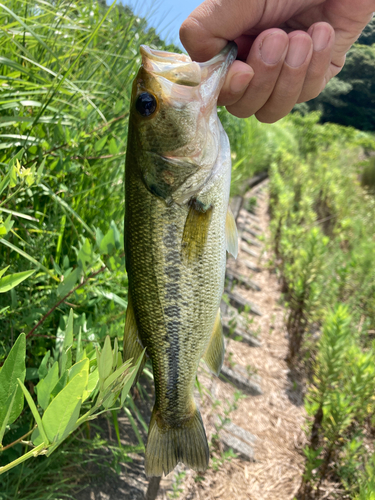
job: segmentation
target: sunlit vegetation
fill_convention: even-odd
[[[375,270],[373,263],[375,225],[375,198],[368,189],[361,187],[361,181],[371,167],[371,160],[363,160],[364,150],[374,149],[372,138],[352,129],[330,124],[317,125],[317,116],[311,115],[304,117],[295,115],[290,119],[294,124],[299,146],[293,153],[281,151],[271,166],[270,185],[272,221],[271,226],[276,257],[275,264],[279,272],[288,311],[287,321],[290,366],[305,371],[308,388],[305,403],[308,419],[306,430],[309,444],[305,449],[306,467],[299,499],[321,498],[323,484],[328,480],[337,484],[337,489],[347,498],[372,498],[366,494],[374,483],[373,449],[369,446],[375,427],[375,347],[374,343],[375,321]]]

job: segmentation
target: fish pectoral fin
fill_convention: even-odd
[[[229,205],[226,216],[226,223],[225,227],[226,237],[226,248],[229,253],[235,258],[237,258],[238,252],[238,234],[235,220],[232,212]]]
[[[138,331],[131,299],[130,293],[129,291],[128,298],[128,303],[126,315],[126,320],[125,325],[123,347],[123,360],[126,361],[132,358],[134,365],[142,353],[144,349],[138,334]],[[143,357],[134,382],[133,385],[137,383],[138,379],[142,372],[146,361],[146,356]]]
[[[224,359],[225,350],[225,346],[222,326],[220,308],[218,310],[215,321],[213,330],[211,336],[210,341],[204,354],[203,358],[207,365],[210,370],[211,371],[218,376],[220,372]]]
[[[165,422],[161,413],[155,405],[151,418],[145,455],[145,472],[147,477],[155,477],[166,475],[174,469],[179,461],[198,472],[203,472],[208,468],[209,454],[209,449],[201,415],[194,403],[194,408],[190,416],[186,417],[183,422],[176,422],[175,426],[169,425]]]
[[[213,207],[211,205],[207,208],[195,198],[192,198],[189,203],[189,211],[184,228],[181,251],[183,264],[187,265],[199,261],[203,253],[207,240],[208,232],[212,216]]]

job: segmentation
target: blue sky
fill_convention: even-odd
[[[180,26],[184,20],[203,0],[141,0],[137,1],[133,0],[122,0],[124,4],[129,5],[135,13],[143,17],[148,17],[150,26],[154,26],[157,32],[162,35],[164,39],[173,42],[182,47],[180,44],[178,35]]]

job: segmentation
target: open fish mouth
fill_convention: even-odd
[[[190,87],[201,87],[201,91],[202,97],[209,95],[210,100],[217,98],[226,76],[229,67],[235,59],[237,54],[237,47],[234,42],[230,42],[221,52],[207,62],[201,63],[193,62],[190,57],[184,54],[173,53],[152,49],[148,46],[142,45],[140,49],[142,57],[142,63],[145,70],[157,77],[164,78],[170,82],[178,85]]]

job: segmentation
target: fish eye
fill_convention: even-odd
[[[146,92],[141,92],[143,93],[139,94],[136,100],[135,106],[137,111],[143,116],[148,117],[150,116],[156,111],[157,103],[155,96],[153,94]]]

